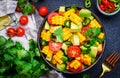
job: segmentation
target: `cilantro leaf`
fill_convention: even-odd
[[[63,31],[62,27],[57,28],[54,32],[53,35],[54,36],[56,37],[56,40],[54,41],[59,42],[63,42]]]

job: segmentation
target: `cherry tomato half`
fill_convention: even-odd
[[[12,37],[16,35],[15,30],[14,28],[8,28],[7,31],[7,36]]]
[[[46,16],[48,13],[48,8],[45,6],[40,6],[38,12],[39,10],[39,14],[42,16]]]
[[[80,52],[81,52],[79,47],[77,46],[70,46],[68,49],[67,54],[69,58],[74,57],[79,57],[80,56]]]
[[[24,35],[25,34],[25,30],[21,27],[17,27],[19,28],[16,28],[16,36],[20,37]]]
[[[82,27],[81,32],[84,36],[84,32],[90,28],[89,24],[88,26]]]
[[[26,25],[28,22],[28,17],[26,15],[22,15],[20,18],[20,20],[19,20],[21,25]]]
[[[50,50],[55,51],[59,51],[62,47],[62,43],[58,42],[49,41],[49,46]]]
[[[49,14],[47,18],[48,23],[52,25],[52,17],[60,14],[57,14],[59,13],[53,12]]]

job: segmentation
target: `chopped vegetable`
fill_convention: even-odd
[[[85,26],[89,25],[91,21],[90,18],[84,18],[83,22],[82,20],[82,25]]]
[[[70,28],[71,24],[71,21],[69,20],[65,20],[64,25],[65,27]]]
[[[91,0],[85,0],[84,2],[84,6],[85,8],[89,8],[93,5],[92,4]]]

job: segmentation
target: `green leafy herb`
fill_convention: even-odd
[[[1,62],[0,67],[0,77],[7,78],[26,78],[24,77],[31,78],[37,78],[44,73],[48,71],[49,71],[49,67],[45,64],[41,56],[40,55],[39,50],[37,46],[37,42],[32,39],[29,40],[29,48],[30,46],[29,50],[25,50],[25,49],[20,42],[12,42],[14,41],[10,38],[8,39],[4,38],[6,37],[0,36],[0,41],[2,40],[4,41],[4,45],[0,45],[0,64]]]
[[[34,9],[30,3],[26,0],[18,0],[18,6],[22,11],[22,13],[26,15],[31,14],[34,12]]]
[[[54,32],[53,35],[54,36],[56,37],[56,40],[54,41],[59,42],[63,42],[63,31],[62,27],[57,28]]]

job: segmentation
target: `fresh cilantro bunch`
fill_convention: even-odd
[[[40,55],[39,50],[37,46],[37,42],[36,42],[32,39],[29,40],[29,50],[25,50],[25,49],[20,42],[14,42],[11,38],[7,39],[5,37],[1,36],[0,37],[0,78],[27,78],[25,77],[30,78],[38,78],[44,73],[50,70],[49,69],[49,68],[45,63]]]
[[[29,2],[28,0],[17,0],[18,2],[18,7],[21,9],[22,13],[26,15],[31,14],[34,12],[34,8],[33,7]]]

